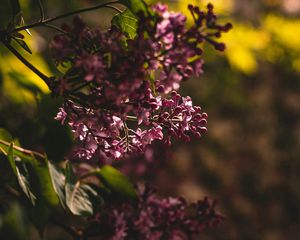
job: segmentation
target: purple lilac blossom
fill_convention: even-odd
[[[74,19],[73,26],[64,25],[63,29],[69,34],[62,34],[55,37],[51,45],[52,55],[58,65],[72,65],[65,74],[53,82],[53,95],[62,95],[65,101],[56,117],[62,124],[67,123],[73,132],[76,143],[72,156],[75,159],[96,161],[102,164],[110,163],[115,159],[119,159],[130,153],[141,152],[154,141],[162,141],[170,145],[172,138],[189,141],[192,136],[200,137],[206,131],[207,115],[199,106],[194,106],[190,97],[183,97],[175,91],[179,89],[181,81],[189,78],[193,75],[199,76],[202,72],[202,48],[201,43],[206,42],[211,44],[218,50],[224,50],[224,43],[219,43],[214,39],[231,28],[231,24],[218,25],[212,6],[208,5],[207,11],[200,11],[198,7],[188,6],[195,21],[191,27],[186,27],[186,17],[179,13],[169,11],[167,5],[157,4],[152,6],[152,14],[145,16],[140,13],[138,23],[137,36],[133,39],[126,39],[125,35],[115,26],[104,32],[88,28],[82,20],[78,17]]]
[[[203,231],[206,227],[215,227],[226,218],[215,210],[217,202],[206,197],[198,202],[189,204],[184,198],[173,197],[161,198],[157,197],[152,189],[147,186],[139,186],[138,191],[139,198],[137,203],[126,203],[111,205],[103,210],[91,219],[92,226],[99,226],[96,231],[98,237],[104,240],[111,240],[115,239],[122,240],[138,240],[142,239],[149,240],[155,240],[159,239],[170,240],[180,240],[197,239],[197,235]]]

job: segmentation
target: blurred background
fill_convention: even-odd
[[[189,143],[176,142],[170,150],[158,145],[150,149],[142,156],[129,160],[120,167],[135,180],[148,181],[157,188],[160,196],[184,196],[192,202],[207,196],[219,199],[219,210],[228,218],[220,227],[204,232],[201,239],[282,240],[300,240],[300,71],[300,0],[211,0],[221,21],[233,23],[234,28],[222,38],[228,48],[223,54],[217,53],[208,45],[204,56],[205,62],[203,75],[198,79],[192,79],[182,84],[181,93],[191,96],[195,105],[199,105],[209,114],[208,131],[206,135]],[[1,46],[0,51],[0,127],[8,129],[26,147],[40,151],[46,151],[50,158],[59,162],[70,148],[72,143],[71,136],[68,130],[53,119],[59,105],[59,100],[54,101],[48,96],[49,92],[46,85]],[[33,37],[26,35],[26,41],[34,54],[23,53],[27,58],[49,75],[58,72],[49,56],[48,46],[50,38],[55,34],[52,30],[36,29],[32,31]],[[35,232],[30,231],[21,206],[12,203],[0,206],[0,239],[9,232],[14,232],[18,240],[30,232],[29,239],[34,239]],[[48,17],[83,7],[90,6],[101,1],[84,0],[72,1],[51,0],[43,2]],[[82,15],[92,25],[105,29],[109,27],[110,19],[115,13],[109,10],[100,10]],[[35,0],[21,0],[25,22],[35,22],[39,17],[38,7]],[[205,6],[209,1],[185,0],[166,1],[172,9],[183,12],[188,15],[187,4],[191,3]],[[61,232],[48,231],[45,239],[67,239]]]

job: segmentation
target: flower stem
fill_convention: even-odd
[[[27,25],[15,29],[11,32],[17,32],[28,29],[36,27],[44,26],[46,24],[60,19],[64,18],[81,13],[89,11],[92,11],[101,8],[109,8],[121,13],[122,11],[119,9],[113,6],[110,5],[113,4],[119,3],[119,1],[111,1],[113,2],[104,3],[96,5],[95,6],[81,9],[67,13],[51,18],[47,19],[37,22]]]

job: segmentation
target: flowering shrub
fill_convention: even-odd
[[[98,30],[89,29],[80,18],[75,18],[71,27],[64,24],[63,28],[66,33],[56,36],[51,45],[52,54],[57,64],[71,64],[71,68],[61,77],[54,81],[53,86],[54,95],[62,95],[65,101],[56,118],[63,123],[67,121],[73,132],[78,144],[74,151],[74,157],[87,160],[93,159],[102,163],[111,163],[111,159],[120,159],[127,153],[141,151],[155,140],[161,140],[171,145],[171,136],[188,142],[191,135],[199,137],[206,132],[207,114],[201,111],[201,107],[193,106],[191,97],[182,97],[175,91],[180,87],[180,82],[194,75],[198,76],[202,71],[202,49],[200,43],[205,42],[211,43],[218,50],[224,50],[224,44],[216,42],[212,37],[219,37],[221,33],[229,30],[232,25],[228,24],[223,26],[217,25],[212,5],[208,6],[207,12],[200,11],[198,7],[188,6],[195,21],[191,27],[186,27],[186,17],[179,13],[169,12],[167,5],[157,4],[148,9],[148,13],[138,12],[140,20],[137,27],[136,36],[132,39],[126,39],[126,34],[114,26],[108,31],[103,33]],[[137,123],[129,125],[128,121],[134,121]]]
[[[1,42],[30,69],[40,76],[48,85],[54,98],[61,97],[64,101],[55,118],[63,124],[67,124],[73,132],[75,142],[72,151],[66,158],[67,162],[57,165],[48,160],[44,154],[24,149],[17,145],[4,129],[0,147],[1,151],[7,158],[9,169],[19,185],[18,189],[25,194],[33,205],[45,206],[45,212],[54,207],[62,206],[73,214],[90,217],[78,231],[68,227],[75,239],[86,239],[97,236],[103,239],[190,239],[206,227],[217,224],[225,218],[214,210],[216,203],[207,198],[191,205],[182,198],[164,198],[159,200],[148,187],[135,189],[127,178],[110,165],[115,163],[115,159],[125,159],[145,152],[154,141],[161,141],[169,146],[175,138],[189,142],[192,136],[200,137],[207,131],[206,127],[208,115],[198,106],[194,106],[190,97],[181,96],[177,91],[183,81],[202,74],[203,56],[203,43],[208,43],[221,52],[225,49],[225,45],[215,40],[231,28],[231,24],[219,25],[210,3],[204,12],[196,6],[188,5],[194,23],[188,27],[185,16],[168,10],[167,5],[159,4],[148,6],[141,0],[121,0],[117,2],[105,3],[92,8],[75,11],[74,13],[105,7],[120,11],[113,19],[111,28],[104,32],[97,29],[90,29],[80,17],[75,17],[72,24],[63,24],[60,29],[47,23],[74,14],[70,13],[51,19],[44,19],[43,7],[40,5],[42,19],[36,23],[17,27],[18,22],[0,32]],[[38,26],[49,26],[59,31],[50,44],[51,54],[56,64],[66,68],[65,72],[55,77],[47,77],[21,55],[11,44],[11,40],[15,40],[26,50],[30,50],[20,32]],[[116,3],[122,3],[128,9],[121,11],[112,5]],[[33,183],[37,177],[38,187]],[[50,219],[50,212],[45,220]]]

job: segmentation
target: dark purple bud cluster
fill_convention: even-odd
[[[99,226],[95,232],[98,237],[104,240],[136,240],[144,239],[147,240],[155,240],[159,239],[172,240],[183,240],[194,239],[204,229],[208,227],[215,227],[225,219],[223,215],[219,214],[215,209],[217,201],[213,201],[207,198],[192,204],[188,204],[185,199],[172,197],[164,198],[159,198],[155,195],[153,190],[147,187],[139,187],[139,199],[137,204],[127,203],[121,205],[111,206],[95,216],[91,224],[94,226]]]
[[[123,33],[114,26],[109,30],[105,32],[88,28],[80,18],[75,18],[72,27],[66,25],[62,27],[67,33],[55,37],[51,45],[52,54],[57,64],[64,66],[71,66],[63,76],[53,82],[53,93],[64,97],[65,101],[56,118],[63,123],[67,122],[71,128],[78,143],[73,156],[83,159],[92,159],[105,163],[121,157],[130,152],[142,151],[155,140],[161,140],[167,143],[171,143],[171,137],[188,141],[192,135],[199,137],[206,131],[207,114],[202,112],[200,107],[194,106],[190,97],[182,97],[176,91],[179,87],[181,81],[195,75],[202,73],[202,53],[201,42],[207,42],[213,44],[217,49],[222,50],[213,38],[230,29],[229,25],[222,26],[216,24],[216,18],[212,11],[212,7],[209,4],[207,12],[202,12],[196,7],[190,6],[190,10],[195,20],[194,26],[186,28],[186,17],[179,13],[169,12],[166,5],[158,4],[151,7],[151,13],[146,16],[140,13],[137,34],[134,39],[127,39]]]

